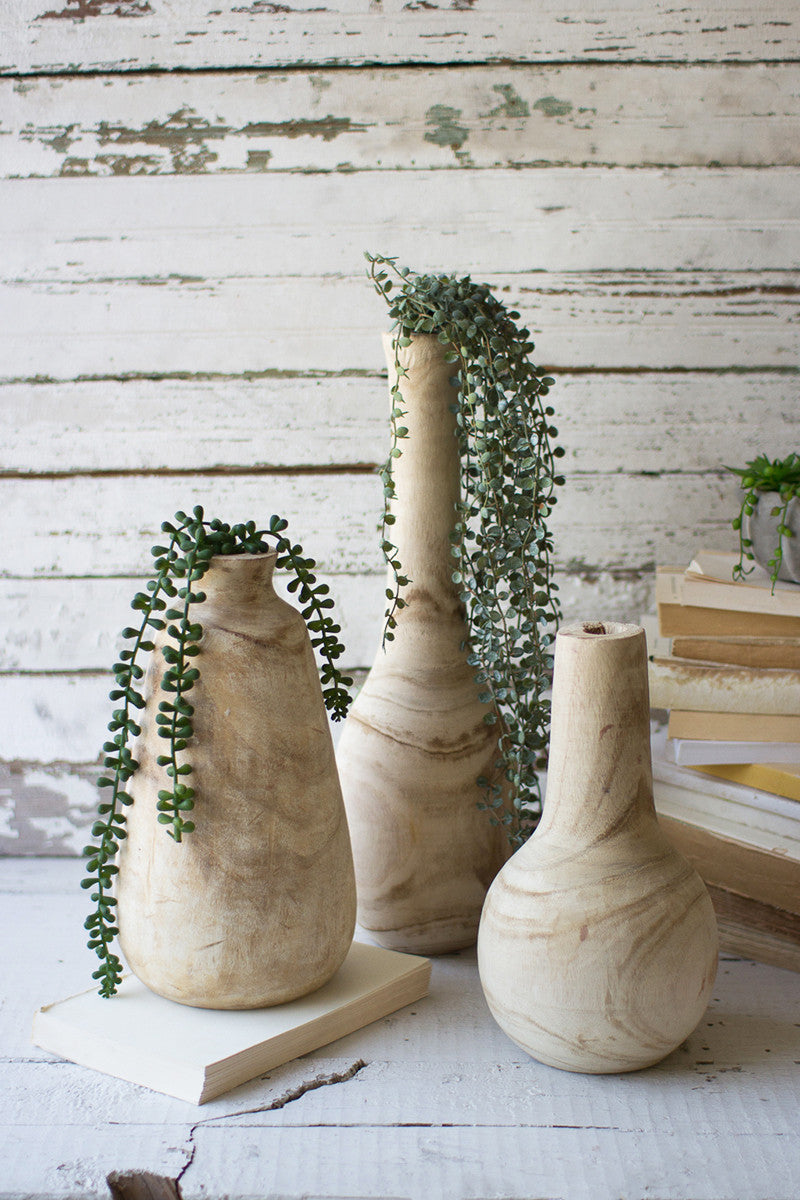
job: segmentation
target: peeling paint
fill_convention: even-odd
[[[89,163],[88,159],[82,158],[73,158],[67,157],[62,164],[58,175],[65,177],[82,176],[88,176],[92,174],[89,167]]]
[[[250,150],[247,155],[247,170],[254,171],[264,171],[268,169],[269,163],[272,157],[272,153],[268,150],[260,150],[256,151]]]
[[[426,124],[431,127],[424,135],[424,140],[443,147],[451,147],[454,151],[460,149],[467,140],[469,133],[467,127],[457,123],[462,114],[462,110],[443,105],[434,105],[426,111]]]
[[[269,2],[265,0],[255,0],[251,5],[244,7],[233,7],[230,12],[251,15],[270,14],[275,15],[317,13],[326,12],[326,8],[293,8],[284,4]]]
[[[290,138],[309,137],[320,137],[324,141],[330,141],[346,132],[359,132],[366,129],[366,125],[355,123],[349,118],[337,118],[329,114],[325,117],[316,119],[302,119],[280,122],[252,122],[235,131],[248,137],[277,136]]]
[[[486,117],[505,116],[511,118],[524,118],[530,116],[530,109],[528,105],[518,94],[512,84],[495,84],[492,89],[503,97],[503,102],[488,113]]]
[[[83,845],[88,839],[97,801],[95,781],[98,768],[92,765],[64,768],[31,768],[13,762],[0,765],[0,854],[79,856]]]
[[[21,140],[29,142],[36,140],[50,147],[59,154],[66,154],[73,143],[79,140],[79,135],[72,136],[74,130],[78,128],[75,124],[64,126],[35,129],[30,123],[22,128],[20,135]]]
[[[571,102],[560,100],[553,96],[547,96],[541,98],[534,103],[533,108],[541,112],[548,117],[553,117],[564,116],[570,113],[573,107]]]
[[[109,171],[111,175],[123,177],[155,174],[159,173],[160,162],[155,156],[137,155],[132,156],[120,155],[101,155],[97,157],[96,162]]]
[[[309,137],[329,142],[344,133],[362,130],[366,127],[350,120],[329,115],[321,118],[274,122],[251,122],[237,130],[224,122],[213,123],[188,106],[184,106],[163,120],[153,119],[138,129],[100,121],[96,131],[99,144],[103,146],[151,145],[165,149],[170,154],[172,171],[177,174],[202,174],[219,156],[209,148],[209,141],[220,141],[237,136],[252,138],[284,137],[291,139]],[[112,174],[140,174],[149,169],[154,173],[159,173],[159,160],[153,156],[140,155],[131,160],[131,169],[125,169],[125,155],[99,155],[97,161],[110,167]],[[257,152],[248,152],[247,170],[264,170],[273,153],[265,149]],[[78,173],[72,163],[70,169],[61,173]]]
[[[214,126],[193,109],[185,106],[167,117],[164,121],[152,120],[139,129],[131,129],[103,121],[98,124],[97,135],[101,145],[121,145],[141,143],[156,145],[172,150],[177,142],[199,144],[210,138],[223,138],[230,133],[230,127],[222,124]]]
[[[222,139],[230,133],[229,127],[220,124],[215,126],[187,106],[172,114],[163,122],[153,120],[139,130],[133,130],[103,122],[98,125],[97,134],[100,145],[121,145],[141,143],[163,147],[169,151],[173,170],[177,174],[201,174],[209,164],[217,160],[217,154],[211,151],[206,144],[207,139]],[[118,166],[114,173],[124,174],[121,164],[123,156],[106,156],[105,161],[117,162]],[[142,155],[138,161],[143,164],[146,160]],[[97,161],[104,161],[102,156]]]
[[[112,16],[124,18],[135,18],[154,14],[154,10],[147,0],[67,0],[66,7],[60,11],[52,10],[39,15],[35,20],[58,19],[81,21],[93,17]]]

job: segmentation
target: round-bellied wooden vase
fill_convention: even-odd
[[[564,628],[557,634],[548,785],[542,821],[530,839],[504,866],[487,896],[478,939],[479,974],[490,1009],[502,1029],[534,1058],[558,1068],[589,1073],[626,1072],[652,1065],[676,1048],[695,1028],[709,1000],[717,966],[717,927],[710,899],[701,878],[668,841],[658,824],[653,803],[645,639],[637,625],[590,623]]]
[[[134,754],[140,765],[128,788],[135,801],[127,811],[128,838],[121,843],[117,893],[121,949],[131,969],[153,992],[191,1006],[226,1009],[258,1008],[287,1002],[320,987],[338,970],[351,944],[355,917],[355,887],[350,843],[317,667],[302,616],[272,590],[275,554],[216,557],[201,583],[206,598],[193,615],[203,626],[198,680],[187,698],[194,706],[194,738],[184,757],[194,766],[188,779],[195,790],[194,829],[177,844],[157,821],[157,792],[165,786],[164,770],[155,763],[167,743],[157,736],[155,720],[165,666],[161,650],[166,634],[159,635],[145,682],[146,706]]]
[[[457,396],[449,380],[453,372],[436,337],[422,335],[401,352],[403,405],[408,433],[394,467],[396,497],[392,535],[403,571],[411,582],[400,592],[407,605],[398,611],[395,639],[384,644],[347,718],[337,753],[355,860],[359,921],[384,947],[426,954],[442,953],[474,944],[485,892],[508,853],[506,836],[477,806],[482,794],[476,778],[492,775],[497,754],[496,731],[483,721],[488,707],[479,700],[473,669],[466,663],[464,611],[452,579],[453,565],[449,536],[457,518],[454,506],[460,495],[460,460],[453,406]],[[384,339],[391,386],[396,378],[394,344],[388,335]]]

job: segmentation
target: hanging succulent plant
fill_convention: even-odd
[[[733,569],[734,581],[742,581],[752,572],[753,566],[745,566],[745,561],[752,563],[757,560],[767,570],[774,589],[779,577],[797,580],[790,567],[787,571],[783,570],[785,561],[796,556],[790,555],[791,547],[787,540],[796,536],[790,520],[790,506],[800,498],[800,455],[791,452],[785,458],[770,460],[767,455],[761,454],[741,468],[725,467],[738,477],[744,494],[739,512],[732,522],[732,526],[739,534],[739,558]],[[774,543],[766,543],[766,552],[759,545],[760,553],[753,549],[756,535],[751,526],[762,497],[766,499],[772,494],[773,499],[768,513],[773,520]]]
[[[277,552],[276,566],[292,571],[288,591],[297,593],[313,645],[323,660],[321,675],[324,702],[334,721],[345,717],[351,699],[347,688],[353,683],[335,664],[345,650],[338,637],[340,630],[329,611],[333,606],[327,585],[316,581],[313,561],[283,535],[288,522],[274,515],[267,530],[258,530],[252,521],[231,526],[219,520],[207,520],[199,505],[190,516],[181,511],[160,527],[168,544],[153,546],[154,572],[145,589],[134,596],[131,607],[140,614],[139,625],[125,628],[121,635],[129,644],[114,665],[115,686],[109,696],[116,705],[108,727],[111,737],[103,746],[105,772],[97,782],[103,794],[92,830],[93,844],[84,847],[88,873],[81,886],[91,891],[94,908],[85,921],[90,946],[101,961],[94,974],[103,996],[114,995],[122,973],[121,961],[111,948],[118,931],[115,921],[116,900],[112,894],[119,842],[126,837],[125,808],[134,802],[126,787],[138,767],[130,743],[142,733],[134,714],[146,706],[140,687],[145,671],[138,658],[154,650],[150,631],[166,631],[170,641],[162,648],[167,667],[161,685],[163,693],[155,719],[165,750],[156,761],[164,771],[164,786],[158,793],[158,821],[177,843],[194,830],[195,791],[190,784],[194,709],[188,697],[201,674],[203,628],[196,616],[205,596],[198,586],[215,556]]]
[[[387,302],[395,346],[396,385],[392,388],[391,449],[382,473],[385,503],[382,524],[382,548],[392,574],[383,637],[391,641],[407,580],[391,531],[395,493],[392,466],[401,453],[405,436],[401,352],[416,334],[434,334],[446,350],[458,396],[454,411],[461,456],[461,498],[454,508],[451,538],[452,576],[464,605],[469,631],[469,660],[488,710],[483,720],[498,725],[500,754],[494,779],[480,779],[493,820],[504,824],[513,844],[521,843],[533,829],[541,811],[539,774],[548,743],[552,645],[559,614],[548,523],[562,479],[556,464],[565,451],[554,443],[553,408],[544,401],[554,380],[538,370],[529,357],[534,348],[528,329],[518,327],[520,313],[507,310],[485,284],[475,284],[469,277],[417,274],[388,257],[367,255],[371,280]],[[510,794],[511,811],[502,794]]]

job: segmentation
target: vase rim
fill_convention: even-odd
[[[637,624],[604,620],[587,620],[560,627],[557,638],[598,639],[602,640],[631,638],[643,634],[643,627]]]
[[[279,553],[275,550],[268,550],[251,553],[235,554],[214,554],[209,561],[210,567],[217,563],[225,563],[234,561],[251,560],[257,560],[259,561],[271,558],[277,559]]]

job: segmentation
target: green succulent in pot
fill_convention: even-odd
[[[796,537],[800,529],[800,456],[794,452],[785,457],[772,459],[762,453],[742,467],[725,467],[739,478],[743,496],[739,512],[732,522],[733,527],[739,534],[739,559],[734,568],[733,576],[736,581],[743,581],[753,570],[752,563],[756,562],[767,571],[774,587],[778,580],[800,582],[800,540]]]

